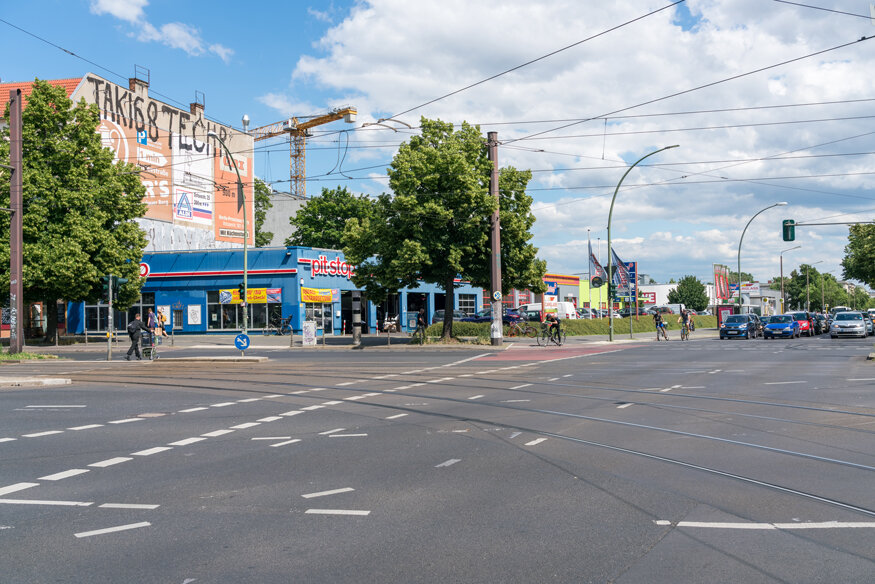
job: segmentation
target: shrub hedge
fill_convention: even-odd
[[[600,319],[581,319],[573,320],[567,319],[562,321],[562,327],[568,336],[603,335],[609,334],[609,318]],[[477,337],[481,340],[490,338],[491,323],[453,322],[453,337]],[[632,330],[637,333],[648,332],[656,332],[652,317],[648,316],[641,316],[637,320],[632,316]],[[717,328],[717,316],[698,316],[693,316],[696,328]],[[629,331],[629,319],[625,318],[614,319],[614,334],[621,334]],[[437,323],[428,327],[427,336],[440,337],[443,333],[443,323]],[[678,330],[682,327],[677,321],[677,315],[665,315],[668,330]],[[508,326],[504,326],[504,335],[507,336]],[[536,327],[538,323],[531,323]]]

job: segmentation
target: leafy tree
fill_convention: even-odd
[[[489,193],[489,181],[493,163],[488,159],[486,144],[478,128],[465,123],[456,131],[450,123],[421,118],[422,133],[400,147],[388,171],[393,196],[383,194],[377,200],[373,217],[351,220],[346,224],[344,253],[357,267],[354,283],[367,289],[369,298],[378,300],[406,286],[416,286],[420,280],[442,286],[445,291],[444,339],[452,336],[452,312],[457,279],[467,280],[476,286],[489,287],[490,262],[491,258],[489,236],[491,216],[496,208],[496,201]],[[542,292],[545,288],[542,278],[546,268],[546,263],[535,259],[536,249],[530,243],[530,229],[535,219],[530,210],[531,198],[524,193],[531,174],[510,168],[502,170],[499,179],[503,292],[518,288]]]
[[[844,277],[859,280],[871,287],[875,287],[875,224],[857,224],[849,227],[848,244],[845,248],[845,257],[842,261]]]
[[[256,177],[254,186],[255,220],[255,243],[256,247],[263,247],[269,245],[273,237],[273,233],[264,231],[262,229],[267,213],[273,206],[270,200],[271,188],[260,179]]]
[[[304,207],[299,210],[295,216],[290,218],[290,222],[297,230],[285,241],[286,245],[292,245],[334,249],[342,249],[344,228],[348,219],[366,220],[372,216],[374,211],[374,202],[365,195],[355,195],[342,186],[335,189],[323,188],[320,196],[311,198]]]
[[[787,303],[786,310],[803,310],[807,308],[810,297],[810,306],[812,311],[824,311],[824,303],[829,307],[844,305],[850,306],[849,302],[852,302],[848,294],[832,274],[821,273],[815,268],[807,264],[801,264],[798,270],[793,270],[788,278],[785,278],[785,293],[787,297]]]
[[[62,89],[36,79],[23,114],[23,281],[25,302],[44,301],[47,306],[47,341],[53,340],[58,320],[57,299],[98,301],[101,291],[100,276],[111,274],[129,279],[117,298],[119,308],[125,309],[138,299],[140,290],[139,265],[146,242],[145,234],[134,220],[145,213],[146,206],[142,201],[145,190],[137,175],[137,166],[124,163],[115,163],[112,151],[102,146],[98,132],[99,116],[97,107],[81,101],[74,106]],[[9,264],[9,221],[0,221],[0,266]],[[0,172],[0,206],[9,207],[9,174]],[[9,155],[8,131],[6,127],[0,137],[0,159],[7,162]],[[9,273],[0,270],[0,289],[9,290]]]
[[[702,311],[707,308],[709,301],[705,286],[695,276],[689,275],[682,278],[678,283],[677,287],[669,291],[668,296],[669,303],[676,304],[683,304],[687,307],[697,311]]]
[[[742,271],[741,274],[741,282],[755,282],[756,280],[752,274]],[[729,283],[735,284],[739,281],[738,276],[739,272],[735,271],[731,271],[729,275]]]

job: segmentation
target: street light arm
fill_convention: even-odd
[[[742,241],[747,229],[754,219],[760,214],[774,207],[787,205],[787,202],[779,202],[762,209],[755,214],[747,223],[741,235],[739,242],[737,258],[737,275],[738,295],[739,313],[741,313],[742,305],[741,274],[740,261]]]

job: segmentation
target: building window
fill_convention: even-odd
[[[149,308],[155,309],[155,293],[143,293],[138,303],[133,305],[124,312],[114,309],[113,312],[113,328],[117,331],[125,331],[128,323],[132,321],[136,313],[141,314],[141,318],[145,323],[145,317],[148,313]],[[88,332],[106,332],[108,325],[108,305],[103,303],[85,305],[85,327]]]
[[[476,311],[476,295],[472,294],[459,294],[459,310],[469,315],[474,315]]]
[[[220,303],[220,292],[216,291],[207,291],[207,330],[234,330],[241,329],[243,324],[243,307],[239,304]],[[281,303],[249,303],[248,308],[248,329],[262,329],[267,327],[268,317],[281,316]]]

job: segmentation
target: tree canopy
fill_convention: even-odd
[[[260,179],[256,177],[254,185],[255,243],[256,247],[263,247],[269,245],[274,236],[272,232],[261,231],[268,212],[273,206],[270,200],[271,190],[269,186]]]
[[[373,215],[374,202],[365,195],[354,195],[345,186],[333,189],[323,188],[321,195],[308,200],[306,205],[299,210],[295,216],[290,218],[290,222],[296,229],[286,241],[286,245],[291,245],[335,249],[342,249],[345,224],[350,219],[366,220]]]
[[[707,308],[709,301],[705,286],[695,276],[690,275],[682,277],[676,287],[668,292],[668,303],[676,304],[678,303],[683,304],[688,308],[698,311],[702,311]]]
[[[845,278],[852,278],[865,283],[875,289],[875,224],[858,224],[850,226],[847,245],[845,249],[845,258],[841,261]]]
[[[134,220],[145,214],[146,206],[142,200],[145,190],[137,175],[138,166],[115,161],[113,152],[102,145],[98,132],[99,116],[97,107],[81,101],[74,105],[61,89],[36,79],[23,112],[23,281],[25,302],[43,301],[48,303],[49,335],[57,329],[57,299],[97,301],[101,291],[100,276],[111,274],[129,279],[117,299],[121,309],[138,300],[140,291],[139,265],[146,242],[145,234]],[[0,221],[0,266],[9,264],[9,221]],[[0,173],[0,206],[9,207],[9,173]],[[0,139],[0,160],[9,161],[9,139]],[[9,273],[0,270],[0,289],[9,290]],[[7,128],[2,131],[2,138],[8,138]]]
[[[392,195],[382,194],[375,203],[374,216],[347,221],[344,240],[347,259],[358,266],[353,281],[368,291],[369,298],[379,300],[405,286],[415,287],[420,280],[441,286],[445,291],[444,337],[452,336],[452,310],[454,306],[454,289],[462,279],[488,289],[491,257],[489,237],[491,217],[497,203],[489,193],[489,181],[493,163],[488,159],[486,143],[478,128],[465,123],[456,131],[451,123],[421,118],[421,134],[401,145],[388,171]],[[532,174],[508,168],[502,170],[499,182],[503,292],[518,288],[542,291],[546,263],[535,259],[537,249],[530,244],[532,226],[531,199],[524,191]]]

